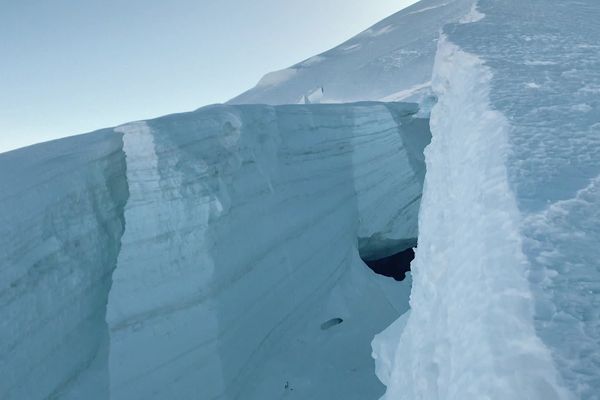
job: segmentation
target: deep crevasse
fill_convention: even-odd
[[[416,104],[361,103],[357,104],[300,106],[211,106],[197,111],[128,124],[115,128],[23,149],[0,156],[3,189],[1,216],[14,233],[2,232],[2,309],[3,316],[1,367],[8,378],[0,382],[2,398],[153,398],[261,398],[284,395],[294,399],[318,396],[362,399],[376,396],[383,391],[372,372],[368,343],[373,334],[406,310],[410,281],[399,284],[370,272],[358,254],[386,254],[406,247],[414,242],[423,174],[423,148],[429,140],[428,121],[415,117]],[[343,323],[330,327],[326,321],[338,319]],[[341,389],[338,381],[350,382]]]

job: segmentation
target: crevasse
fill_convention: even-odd
[[[23,149],[0,156],[2,185],[15,191],[2,196],[2,213],[16,234],[3,234],[2,282],[9,282],[1,291],[3,316],[1,366],[8,376],[0,382],[0,397],[10,399],[32,398],[191,399],[261,399],[281,396],[361,399],[379,396],[382,389],[372,372],[369,338],[406,310],[410,280],[400,284],[372,273],[362,262],[358,253],[378,256],[402,250],[414,242],[424,168],[422,152],[430,137],[427,120],[416,117],[419,108],[414,104],[359,103],[355,104],[291,106],[211,106],[192,112],[127,124],[116,128]],[[14,212],[18,201],[24,202],[23,212]]]

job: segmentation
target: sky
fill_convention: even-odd
[[[287,67],[335,46],[384,18],[417,1],[414,0],[11,0],[0,0],[0,153],[31,144],[142,119],[191,110],[210,104],[224,102],[255,85],[265,73]]]

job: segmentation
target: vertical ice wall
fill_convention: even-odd
[[[440,98],[431,115],[432,143],[426,151],[427,169],[420,220],[419,247],[413,269],[414,282],[411,304],[412,310],[394,355],[386,399],[417,399],[514,398],[543,399],[560,398],[599,399],[600,377],[598,373],[600,258],[597,250],[600,199],[597,188],[600,169],[600,105],[598,98],[600,84],[599,27],[595,23],[600,17],[600,4],[592,1],[502,1],[481,0],[477,9],[461,23],[446,27],[447,38],[439,44],[434,73],[434,89]]]
[[[110,130],[38,145],[4,154],[0,158],[0,327],[0,399],[38,399],[60,396],[97,357],[106,357],[108,337],[105,315],[108,292],[120,245],[120,238],[124,228],[123,207],[127,199],[127,187],[121,137]],[[94,396],[108,397],[108,368],[101,364],[96,372]]]
[[[206,399],[229,398],[260,399],[285,395],[291,398],[329,397],[360,398],[377,396],[381,390],[370,370],[368,339],[406,308],[406,289],[371,273],[359,259],[356,240],[363,236],[363,250],[372,252],[400,250],[416,236],[416,220],[423,175],[422,151],[429,138],[426,121],[415,119],[416,105],[366,103],[351,105],[294,106],[218,106],[116,128],[123,135],[131,197],[125,209],[126,228],[110,295],[107,318],[110,328],[110,393],[112,399],[153,398]],[[328,320],[338,318],[343,322],[339,327],[321,328]]]

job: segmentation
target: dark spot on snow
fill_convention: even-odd
[[[333,318],[321,324],[321,329],[324,330],[330,329],[332,327],[340,324],[344,321],[343,320],[342,318]]]
[[[397,281],[401,281],[404,280],[406,272],[410,271],[410,265],[415,256],[414,249],[410,248],[408,249],[390,256],[375,260],[363,260],[367,266],[372,269],[376,273],[385,276],[393,278]]]

